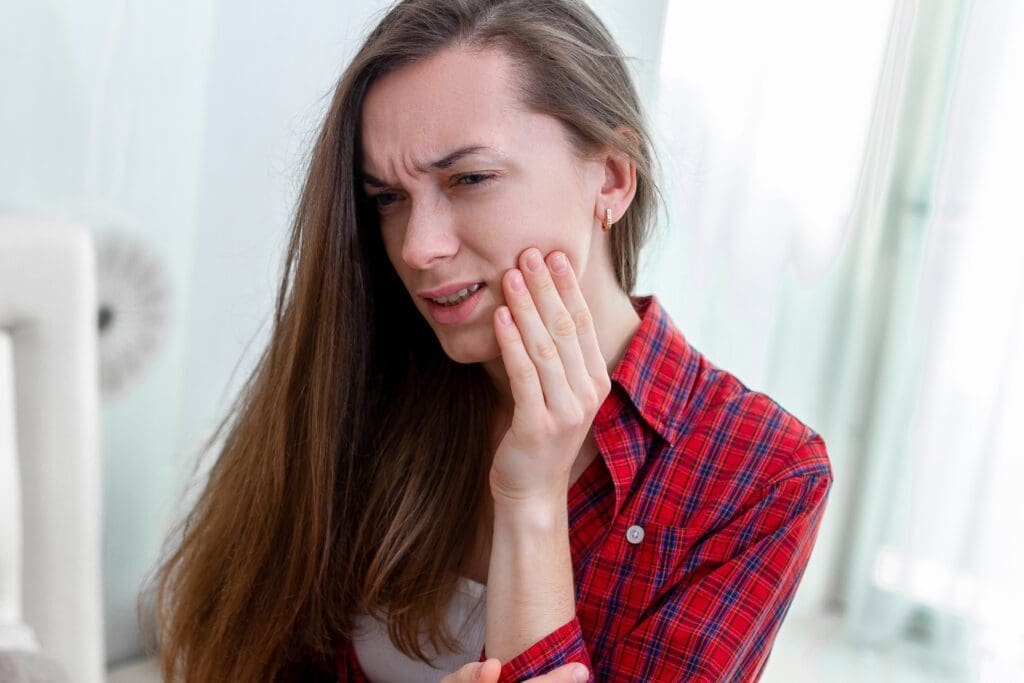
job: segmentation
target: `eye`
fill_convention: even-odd
[[[494,174],[474,173],[464,175],[457,178],[456,184],[461,185],[478,185],[483,184],[491,180],[495,177]],[[469,180],[473,182],[462,182]]]
[[[497,174],[477,173],[472,173],[460,176],[455,179],[455,185],[470,186],[483,185],[493,180]],[[392,192],[383,192],[370,196],[370,199],[377,208],[382,211],[388,208],[397,201],[398,195]]]
[[[393,200],[395,196],[395,193],[380,193],[372,196],[371,198],[378,208],[384,208],[390,205],[391,202],[385,200],[389,199]]]

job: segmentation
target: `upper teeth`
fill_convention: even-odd
[[[444,297],[439,297],[432,299],[440,304],[445,304],[453,302],[465,297],[470,293],[477,291],[482,285],[482,283],[478,283],[466,288],[460,290],[454,294]]]

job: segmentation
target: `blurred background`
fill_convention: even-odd
[[[825,437],[836,478],[814,554],[771,654],[763,681],[1024,681],[1024,505],[1024,448],[1012,431],[1024,424],[1024,131],[1024,4],[1016,0],[865,0],[855,3],[735,0],[590,0],[629,57],[655,131],[669,209],[645,255],[636,294],[656,293],[690,342],[716,364],[773,398]],[[34,653],[31,665],[60,667],[75,681],[157,681],[139,646],[135,597],[174,516],[199,445],[223,415],[266,341],[288,228],[309,148],[337,77],[387,3],[377,0],[131,2],[124,0],[0,0],[0,652]]]

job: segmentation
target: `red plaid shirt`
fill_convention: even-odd
[[[764,394],[752,390],[691,347],[654,295],[632,298],[642,322],[612,374],[613,388],[594,419],[594,434],[600,454],[567,492],[577,615],[502,665],[499,682],[528,680],[572,661],[587,664],[592,681],[756,681],[763,671],[775,637],[809,560],[833,478],[823,438]],[[367,681],[350,640],[337,647],[339,681]]]

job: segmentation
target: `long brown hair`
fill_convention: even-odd
[[[607,146],[628,155],[638,169],[634,199],[609,236],[617,281],[625,293],[633,293],[640,250],[652,230],[657,194],[653,148],[625,58],[600,20],[581,0],[404,0],[388,8],[337,83],[326,118],[313,147],[287,247],[269,343],[230,410],[205,448],[227,434],[195,506],[170,532],[152,580],[164,680],[221,681],[293,680],[311,666],[330,671],[333,646],[352,635],[356,613],[386,617],[390,638],[407,655],[429,662],[418,635],[424,626],[434,648],[457,646],[442,619],[484,506],[497,392],[480,364],[459,364],[448,358],[389,263],[377,230],[377,216],[354,180],[360,154],[359,118],[365,93],[377,77],[448,47],[503,48],[516,64],[522,101],[533,110],[559,118],[580,158]]]

